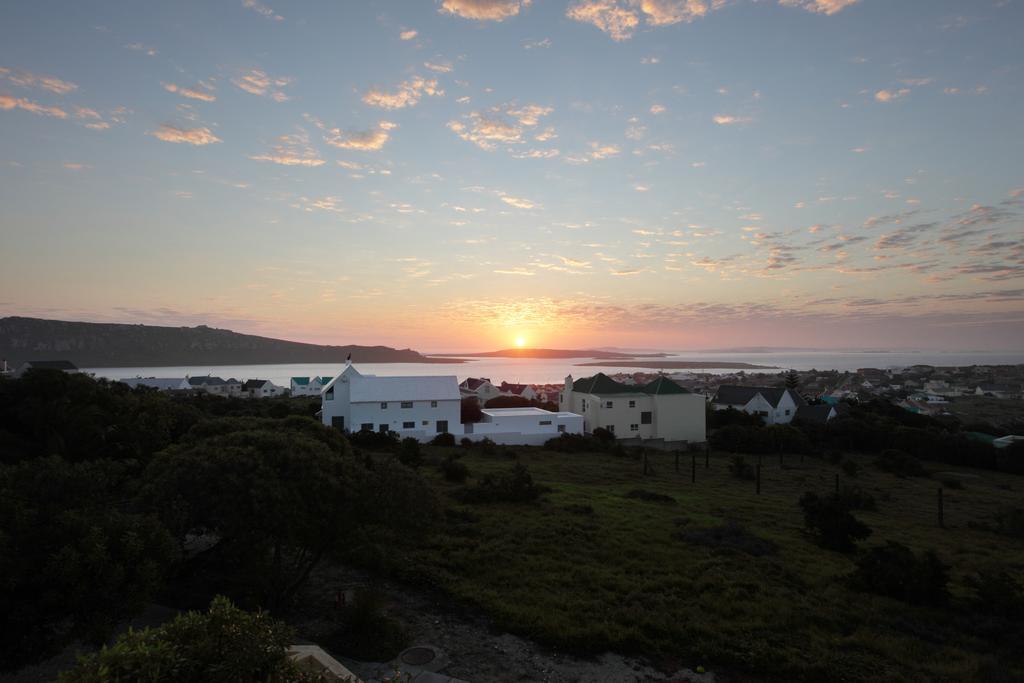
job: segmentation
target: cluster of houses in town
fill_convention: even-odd
[[[233,378],[225,379],[215,376],[203,376],[172,378],[140,377],[119,379],[119,381],[133,388],[140,387],[147,387],[163,391],[186,391],[201,392],[224,397],[257,398],[268,398],[285,395],[287,391],[284,387],[274,384],[271,380],[257,379],[240,380]]]

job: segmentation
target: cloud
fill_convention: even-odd
[[[638,15],[633,11],[622,6],[615,0],[583,0],[568,7],[566,13],[567,17],[576,21],[592,24],[600,30],[606,33],[615,41],[623,41],[631,38],[636,28],[640,23]]]
[[[444,90],[439,88],[437,79],[427,79],[417,76],[399,84],[394,92],[387,92],[374,88],[365,93],[362,100],[365,104],[390,110],[408,107],[416,105],[424,94],[432,96],[444,96]]]
[[[482,149],[492,152],[500,144],[524,144],[525,129],[537,126],[542,118],[550,114],[554,108],[535,104],[528,104],[520,106],[513,103],[496,106],[484,111],[473,111],[462,118],[466,121],[450,120],[446,126],[464,140],[474,143]],[[553,128],[549,127],[534,136],[536,141],[546,141],[556,137]],[[539,152],[532,157],[545,156],[545,152]],[[554,156],[548,151],[547,156]]]
[[[660,57],[651,56],[653,57],[645,57],[641,59],[641,64],[647,65],[651,65],[660,63]]]
[[[527,199],[508,195],[504,195],[500,198],[505,203],[517,208],[529,210],[528,209],[537,208],[539,205]]]
[[[903,97],[909,94],[910,90],[906,88],[900,88],[902,89],[895,90],[883,89],[876,92],[874,96],[874,99],[879,102],[886,103]]]
[[[847,7],[857,3],[859,0],[779,0],[779,5],[790,7],[797,7],[809,11],[829,15],[835,14]]]
[[[401,40],[405,41],[409,41],[414,39],[418,36],[418,32],[413,29],[402,30],[399,36]]]
[[[154,56],[159,53],[155,47],[136,42],[137,43],[131,43],[124,45],[125,48],[131,50],[145,52],[147,56]]]
[[[0,67],[0,77],[4,78],[14,86],[42,89],[60,95],[68,94],[78,88],[77,84],[51,76],[39,74],[17,69],[14,70]]]
[[[267,161],[281,165],[292,166],[318,167],[324,164],[324,160],[320,158],[317,150],[311,146],[308,134],[303,129],[299,129],[294,133],[278,137],[278,144],[273,147],[272,152],[260,155],[250,156],[250,160]]]
[[[42,105],[33,101],[23,98],[16,98],[8,95],[0,94],[0,110],[6,110],[21,109],[34,114],[48,116],[63,119],[67,118],[67,112],[57,107]]]
[[[285,87],[291,82],[290,78],[270,76],[261,70],[253,69],[231,80],[237,87],[248,93],[259,96],[267,96],[279,103],[290,99],[279,88]]]
[[[706,15],[709,9],[706,0],[642,0],[639,4],[641,9],[647,16],[647,23],[653,26],[659,26],[670,25],[682,22],[690,22]]]
[[[650,113],[657,115],[663,113],[667,111],[666,107],[660,104],[654,104],[649,109]]]
[[[156,130],[149,133],[151,135],[165,142],[180,143],[185,143],[198,146],[222,142],[218,139],[208,127],[200,127],[188,129],[179,127],[169,124],[163,124]]]
[[[751,123],[752,118],[739,116],[727,115],[715,115],[713,118],[714,123],[721,125],[730,125]]]
[[[550,114],[554,108],[533,104],[529,104],[517,109],[511,108],[507,109],[507,114],[519,121],[520,124],[527,126],[535,126],[539,123],[539,119]]]
[[[442,63],[424,62],[424,67],[432,71],[439,73],[450,73],[453,69],[452,63]]]
[[[242,6],[247,9],[249,9],[267,18],[277,21],[282,21],[283,17],[279,15],[271,8],[257,0],[242,0]]]
[[[528,50],[533,49],[538,49],[549,48],[553,42],[549,38],[545,38],[540,40],[528,40],[523,43],[523,47]]]
[[[617,145],[609,144],[603,144],[595,141],[589,143],[591,150],[589,154],[592,159],[599,160],[609,158],[617,155],[620,153],[620,149]]]
[[[178,86],[172,83],[164,83],[163,86],[166,91],[177,94],[187,98],[194,99],[206,102],[212,102],[216,100],[216,96],[208,92],[208,86],[204,89],[196,89]]]
[[[440,11],[466,18],[479,21],[501,21],[517,15],[524,9],[530,5],[531,0],[443,0]]]
[[[76,162],[66,162],[62,164],[63,168],[74,171],[78,171],[90,168],[93,168],[89,165]]]
[[[398,125],[388,121],[380,121],[375,129],[363,131],[354,131],[344,132],[337,128],[327,130],[324,139],[328,144],[341,149],[345,149],[365,151],[380,151],[390,138],[389,131]]]

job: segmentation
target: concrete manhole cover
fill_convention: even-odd
[[[401,661],[408,665],[421,667],[427,665],[435,659],[437,655],[433,649],[426,647],[413,647],[404,651],[400,656]]]

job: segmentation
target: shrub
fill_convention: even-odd
[[[886,545],[872,548],[856,562],[857,568],[850,578],[851,585],[854,589],[889,597],[915,605],[944,605],[948,600],[948,569],[931,549],[918,556],[905,545],[888,540]]]
[[[456,446],[455,436],[450,433],[446,432],[437,435],[430,443],[434,446],[451,448]]]
[[[398,447],[399,443],[397,434],[391,431],[383,432],[368,430],[360,430],[348,434],[348,439],[352,446],[361,448],[366,450],[382,452],[394,452]]]
[[[466,397],[461,400],[460,415],[460,421],[462,424],[482,422],[483,416],[479,400],[475,397]]]
[[[730,460],[728,467],[730,472],[733,477],[744,480],[751,480],[755,478],[753,467],[741,456],[733,456]]]
[[[757,557],[776,553],[777,545],[771,541],[758,537],[736,522],[729,522],[724,525],[714,527],[684,530],[675,532],[672,537],[693,544],[713,548],[740,552]]]
[[[605,450],[606,444],[590,436],[579,434],[563,433],[557,437],[550,439],[544,444],[544,449],[566,453],[594,452]]]
[[[670,496],[640,489],[635,489],[625,494],[626,498],[641,500],[648,502],[675,504],[676,500]]]
[[[467,449],[471,448],[473,445],[473,441],[467,437],[463,437],[459,442],[462,448]]]
[[[588,515],[594,515],[594,510],[592,506],[588,504],[571,504],[565,507],[565,510],[573,514]]]
[[[753,454],[771,452],[773,448],[772,443],[772,433],[762,426],[727,425],[712,432],[710,436],[711,445],[717,450]]]
[[[914,476],[919,477],[928,475],[926,471],[918,459],[902,451],[894,449],[887,449],[875,460],[875,464],[880,470],[894,474],[901,477],[907,477]]]
[[[546,490],[542,487],[535,484],[526,466],[520,463],[516,463],[509,474],[496,477],[489,475],[485,476],[476,486],[463,489],[456,494],[456,498],[467,503],[524,502],[535,500]]]
[[[815,537],[817,543],[822,547],[840,552],[851,552],[855,547],[855,541],[867,538],[872,530],[853,516],[847,503],[838,495],[832,494],[823,498],[812,492],[807,492],[800,498],[799,505],[803,509],[806,527]]]
[[[1024,539],[1024,509],[1009,507],[1004,507],[996,513],[995,518],[996,526],[995,531],[1000,534],[1020,539]]]
[[[852,460],[846,459],[841,463],[840,467],[844,473],[848,476],[852,477],[856,477],[859,472],[860,468],[856,462]]]
[[[413,437],[407,437],[402,439],[398,454],[398,458],[401,463],[409,467],[416,468],[421,464],[421,453],[419,441]]]
[[[964,488],[963,482],[959,479],[953,478],[943,478],[941,481],[943,487],[949,489],[955,490],[959,490]]]
[[[844,486],[839,493],[839,500],[851,510],[858,510],[873,511],[877,509],[876,503],[874,497],[866,492],[858,486]]]
[[[1024,617],[1024,588],[1004,569],[1000,567],[987,567],[980,570],[974,575],[966,577],[965,583],[976,591],[975,606],[982,613],[1012,618]]]
[[[469,471],[467,466],[461,462],[450,456],[442,463],[441,468],[443,474],[446,480],[457,483],[464,483],[469,475]]]
[[[113,681],[224,681],[253,682],[264,681],[287,682],[316,680],[311,675],[301,672],[285,652],[293,639],[291,628],[263,612],[247,613],[237,608],[225,597],[216,597],[206,613],[189,612],[160,627],[125,633],[111,646],[81,658],[75,668],[60,674],[60,683],[107,683]]]
[[[493,455],[496,451],[496,443],[489,438],[486,437],[476,443],[482,455]]]
[[[328,641],[333,650],[353,658],[371,661],[387,661],[398,655],[410,642],[410,637],[406,629],[399,621],[386,615],[384,611],[385,603],[385,595],[373,588],[365,588],[357,591],[352,604],[344,609],[341,616],[341,626],[328,636]]]
[[[596,427],[592,433],[592,437],[599,442],[609,446],[616,441],[616,435],[604,427]]]

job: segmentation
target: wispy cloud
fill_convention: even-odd
[[[67,112],[58,107],[43,105],[33,101],[23,98],[16,98],[8,95],[0,94],[0,110],[6,110],[21,109],[34,114],[48,116],[56,118],[64,119],[68,116]]]
[[[172,83],[164,83],[163,86],[166,91],[177,94],[183,97],[208,102],[212,102],[216,100],[216,96],[211,93],[213,87],[206,84],[202,84],[197,88],[182,87]]]
[[[500,198],[505,203],[517,208],[524,209],[533,209],[538,207],[539,205],[527,199],[509,195],[505,195]]]
[[[251,10],[269,19],[277,21],[282,21],[283,17],[277,13],[271,8],[258,0],[242,0],[242,6],[247,9]]]
[[[444,96],[444,90],[439,87],[436,79],[427,79],[417,76],[399,84],[395,90],[390,92],[375,88],[371,89],[363,95],[362,100],[365,104],[390,110],[414,106],[419,102],[423,95],[436,96]]]
[[[910,90],[906,88],[901,88],[899,89],[884,89],[877,91],[874,95],[874,99],[879,102],[887,103],[906,96],[910,93]]]
[[[364,131],[343,131],[337,128],[326,130],[324,140],[328,144],[341,149],[368,151],[378,151],[383,148],[390,138],[390,131],[398,125],[388,121],[380,121],[376,128]]]
[[[0,67],[0,77],[13,85],[21,87],[42,89],[60,95],[65,95],[78,89],[78,85],[53,76],[38,74],[23,70]]]
[[[131,50],[145,53],[148,56],[155,56],[159,53],[155,47],[138,42],[125,44],[124,48]]]
[[[291,82],[291,78],[281,77],[273,77],[258,69],[253,69],[239,75],[233,79],[232,83],[244,91],[253,95],[270,97],[273,101],[283,102],[289,99],[287,95],[279,89],[286,86]]]
[[[281,165],[290,166],[319,167],[326,162],[321,159],[317,150],[311,146],[308,133],[300,128],[293,133],[279,137],[271,152],[259,155],[250,156],[250,160],[267,161]]]
[[[414,29],[407,29],[400,32],[399,36],[402,41],[410,41],[414,39],[418,36],[418,31]]]
[[[554,111],[552,107],[533,104],[519,105],[511,103],[493,107],[484,111],[473,111],[463,117],[463,121],[455,120],[449,121],[447,126],[462,139],[473,143],[485,150],[492,151],[501,144],[516,145],[525,143],[525,129],[536,127],[542,118]],[[536,141],[546,141],[556,137],[554,129],[550,127],[533,136]],[[535,157],[543,156],[538,153]]]
[[[440,11],[469,19],[480,21],[501,21],[517,15],[525,8],[530,5],[531,0],[442,0]]]
[[[208,127],[183,128],[170,124],[163,124],[149,134],[165,142],[180,143],[184,143],[199,146],[222,142]]]
[[[727,125],[746,124],[752,121],[751,117],[728,115],[719,114],[714,116],[713,119],[714,123],[721,125]]]
[[[779,0],[780,5],[791,7],[798,7],[813,12],[829,15],[835,14],[847,7],[855,4],[860,0]]]

